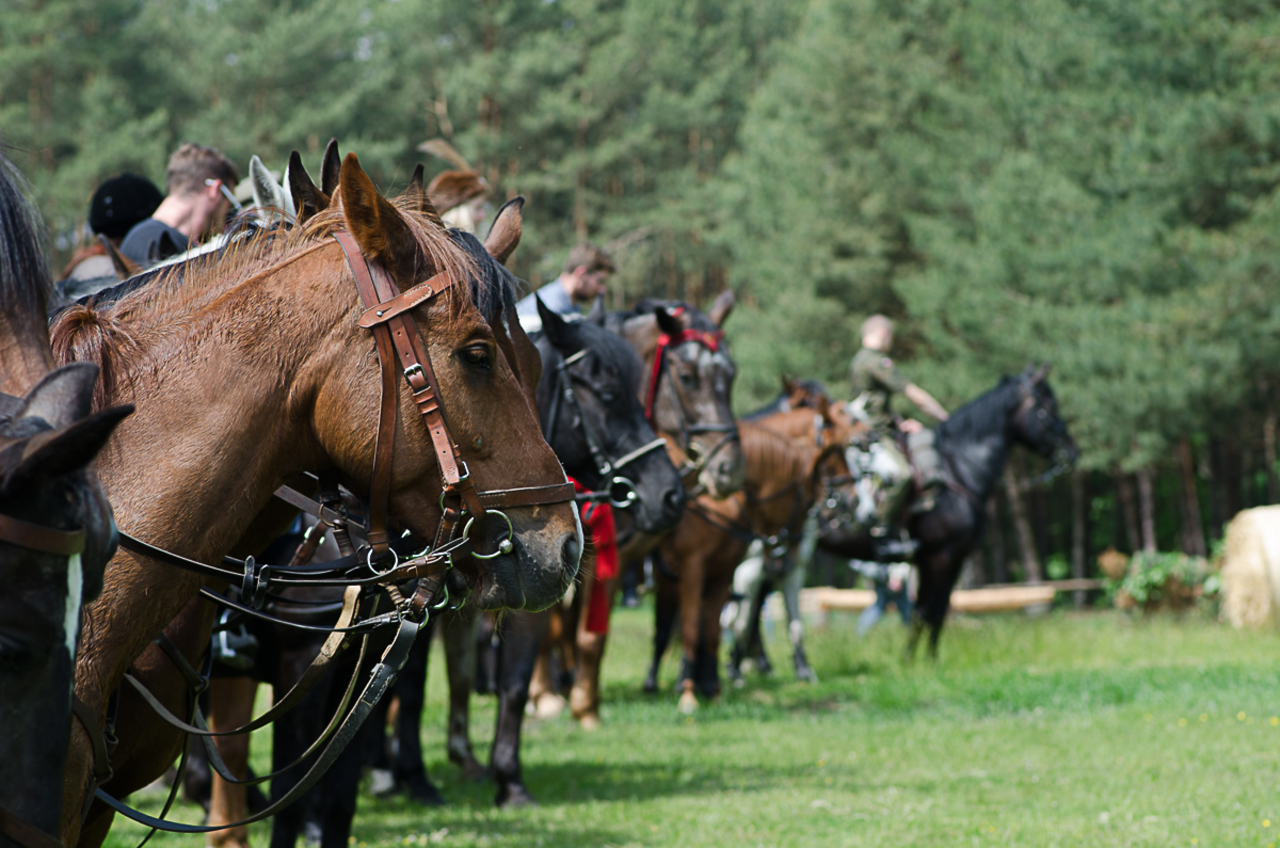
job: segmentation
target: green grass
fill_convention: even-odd
[[[954,619],[944,637],[940,664],[904,668],[897,662],[905,632],[887,619],[863,641],[853,635],[853,617],[834,615],[826,627],[810,629],[809,650],[821,682],[810,687],[793,682],[781,626],[770,648],[778,672],[772,680],[755,679],[689,718],[677,713],[671,687],[676,662],[666,660],[662,696],[641,693],[651,612],[624,610],[617,615],[605,667],[604,730],[583,733],[566,718],[526,725],[524,760],[527,783],[542,803],[537,809],[497,811],[488,785],[464,784],[443,753],[445,696],[438,651],[433,657],[425,738],[429,770],[452,804],[437,811],[363,797],[354,832],[360,846],[421,845],[550,846],[853,845],[1274,846],[1280,825],[1280,641],[1275,634],[1238,633],[1202,617],[1134,619],[1110,612]],[[486,755],[493,728],[493,698],[474,700],[473,738]],[[127,823],[115,826],[108,844],[127,848],[143,830]],[[150,844],[197,844],[198,837],[164,836]],[[266,739],[254,742],[256,767],[266,768]],[[251,831],[254,846],[268,843],[265,824]],[[159,795],[134,798],[155,810]],[[199,813],[185,806],[179,815],[194,821]]]

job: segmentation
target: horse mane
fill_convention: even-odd
[[[1017,398],[1020,385],[1018,379],[1005,375],[996,386],[965,404],[951,414],[948,420],[938,425],[937,432],[945,440],[965,443],[976,442],[994,433],[1002,431],[1007,421],[1009,413]]]
[[[60,362],[82,359],[100,364],[101,378],[95,396],[95,406],[100,409],[131,394],[129,375],[160,339],[191,330],[194,316],[244,286],[251,285],[265,274],[324,245],[333,233],[347,226],[341,208],[329,208],[297,227],[262,231],[245,238],[231,240],[223,247],[180,264],[158,267],[110,289],[107,294],[61,312],[51,331],[55,358]],[[453,282],[465,283],[468,298],[490,324],[497,320],[515,300],[515,278],[490,257],[476,238],[457,230],[444,231],[413,207],[414,200],[395,201],[423,254]],[[445,295],[457,309],[460,286],[448,289]],[[354,285],[350,292],[354,309],[358,299]]]
[[[739,433],[742,450],[747,463],[748,477],[760,481],[775,481],[789,483],[802,477],[809,471],[805,466],[810,452],[799,447],[791,440],[767,428],[739,421]]]
[[[38,212],[28,198],[26,181],[10,160],[0,153],[0,312],[19,320],[44,321],[53,286],[44,250],[44,231]]]
[[[755,421],[773,414],[780,409],[781,405],[789,396],[786,391],[780,391],[772,401],[763,406],[744,415],[739,416],[740,420]],[[794,382],[811,394],[820,395],[830,398],[825,385],[821,380],[811,379],[799,379]]]

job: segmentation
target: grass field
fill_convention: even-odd
[[[941,663],[904,669],[897,660],[905,632],[887,619],[863,641],[853,635],[853,617],[838,615],[809,634],[810,655],[821,681],[812,687],[793,682],[781,627],[770,649],[779,673],[772,680],[753,680],[688,718],[677,713],[671,687],[676,662],[667,658],[662,696],[641,694],[651,613],[625,609],[617,615],[605,667],[605,728],[585,734],[566,718],[527,725],[524,758],[527,781],[541,807],[500,812],[492,806],[492,786],[463,783],[443,753],[445,697],[438,654],[434,657],[426,726],[428,768],[452,804],[442,809],[415,808],[402,799],[362,800],[354,831],[358,847],[402,845],[511,846],[825,846],[829,845],[1276,846],[1280,817],[1280,636],[1237,632],[1202,617],[1133,619],[1116,613],[1057,613],[1033,620],[1020,615],[954,620],[944,638]],[[474,739],[485,752],[492,734],[493,699],[475,699]],[[111,833],[111,846],[135,846],[144,829],[122,822]],[[164,836],[150,844],[198,844],[199,837]],[[255,764],[266,768],[266,739],[255,741]],[[160,797],[140,792],[134,800],[154,811]],[[251,839],[266,846],[267,826],[256,825]],[[186,806],[179,815],[195,821],[199,811]]]

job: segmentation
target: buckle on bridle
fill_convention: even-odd
[[[420,363],[414,363],[403,370],[404,378],[409,379],[415,376],[423,377],[425,380],[425,373]]]

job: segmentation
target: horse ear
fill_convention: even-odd
[[[780,376],[783,394],[789,397],[796,391],[796,383],[784,374]]]
[[[424,167],[420,162],[415,168],[404,195],[412,208],[425,216],[435,224],[443,229],[445,226],[437,210],[429,197],[424,185]]]
[[[825,423],[829,424],[834,423],[830,413],[831,405],[829,398],[824,395],[818,395],[815,408],[817,412]]]
[[[418,280],[417,267],[420,252],[417,240],[398,209],[383,197],[360,166],[356,154],[350,152],[343,162],[339,184],[343,212],[349,230],[365,255],[382,263],[404,289],[411,286]]]
[[[727,289],[717,296],[710,309],[708,314],[713,323],[718,327],[723,327],[724,322],[731,312],[736,302],[735,294],[731,289]]]
[[[606,312],[603,295],[599,295],[594,301],[591,309],[586,317],[587,321],[601,327],[605,327],[606,316]]]
[[[1031,376],[1031,381],[1033,385],[1042,383],[1046,378],[1050,369],[1050,363],[1043,363]]]
[[[141,272],[140,265],[122,254],[112,240],[104,234],[99,234],[99,240],[112,262],[114,269],[121,280],[127,279]]]
[[[654,311],[658,326],[661,332],[669,336],[675,336],[680,334],[684,329],[683,324],[677,316],[668,311],[666,307],[660,305],[655,308]]]
[[[282,207],[288,220],[293,221],[297,219],[297,209],[295,205],[290,187],[290,168],[287,163],[280,183],[281,191]]]
[[[575,342],[570,336],[568,323],[561,315],[550,309],[545,305],[541,298],[535,295],[535,300],[541,321],[542,332],[557,350],[574,352]]]
[[[3,488],[6,493],[20,492],[36,481],[53,480],[74,472],[88,465],[102,449],[118,424],[135,410],[132,404],[127,404],[107,409],[58,430],[42,432],[23,443],[16,459],[16,464],[5,476]]]
[[[304,167],[299,153],[295,150],[291,153],[287,172],[290,191],[296,211],[297,223],[302,224],[320,212],[326,210],[330,204],[330,197],[319,189],[314,183]]]
[[[73,362],[46,374],[26,396],[21,418],[40,418],[55,429],[61,429],[88,416],[91,412],[93,395],[99,372],[98,365],[87,362]]]
[[[506,202],[498,212],[484,243],[485,248],[499,263],[504,264],[519,244],[522,233],[522,207],[525,201],[524,196],[518,196]]]
[[[336,138],[331,138],[326,148],[321,168],[321,190],[327,195],[331,197],[340,183],[340,178],[342,161],[339,152]]]

